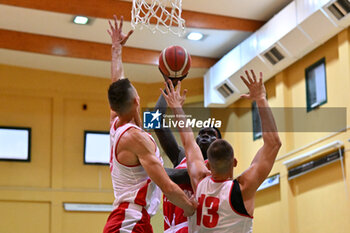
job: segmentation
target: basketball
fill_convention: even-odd
[[[179,46],[170,46],[162,51],[159,57],[159,68],[162,73],[166,76],[170,78],[179,78],[183,77],[187,75],[191,65],[191,57],[187,51],[183,47]]]

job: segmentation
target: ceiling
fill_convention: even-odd
[[[106,31],[108,27],[108,19],[112,18],[113,13],[124,16],[125,20],[124,27],[125,32],[132,29],[130,21],[131,1],[103,0],[98,1],[90,0],[85,0],[83,5],[79,0],[39,0],[35,1],[17,0],[0,0],[0,64],[4,64],[62,72],[109,78],[110,72],[110,38]],[[205,36],[204,40],[195,42],[187,40],[185,36],[179,37],[172,34],[153,33],[146,29],[141,30],[137,28],[124,49],[123,54],[124,67],[126,76],[133,81],[150,83],[162,80],[156,65],[158,56],[161,50],[171,45],[180,45],[186,48],[192,56],[193,62],[189,77],[202,77],[207,70],[220,58],[256,30],[292,0],[214,0],[183,0],[183,11],[182,15],[186,22],[187,27],[186,32],[197,31],[202,32]],[[90,25],[76,25],[71,22],[74,15],[85,15],[94,19]]]

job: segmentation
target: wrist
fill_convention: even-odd
[[[257,102],[262,101],[266,101],[267,100],[266,95],[259,97],[254,100]]]
[[[175,115],[176,114],[183,114],[183,110],[181,105],[174,105],[170,107],[173,111]]]
[[[113,45],[111,47],[112,51],[121,52],[122,48],[122,45],[118,44],[118,45],[111,44]]]
[[[262,98],[255,99],[255,103],[256,102],[258,106],[262,106],[266,104],[267,102],[267,101],[266,97],[260,97]]]

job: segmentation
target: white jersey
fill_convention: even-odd
[[[110,130],[110,141],[111,148],[110,167],[115,199],[113,206],[116,208],[122,203],[126,202],[136,204],[144,207],[151,216],[157,212],[161,198],[161,191],[157,185],[152,181],[150,179],[145,170],[141,165],[131,166],[124,165],[118,161],[117,155],[118,153],[118,144],[120,139],[125,132],[131,128],[143,130],[134,124],[128,123],[116,128],[118,118],[116,118]],[[160,155],[159,150],[154,140],[151,135],[149,135],[151,139],[155,144],[156,149],[155,154],[163,165],[163,161]]]
[[[252,217],[238,213],[233,207],[231,200],[231,192],[235,182],[231,180],[219,181],[214,181],[211,176],[205,178],[198,184],[196,192],[196,198],[198,201],[198,207],[196,213],[189,218],[189,233],[194,233],[252,233]]]

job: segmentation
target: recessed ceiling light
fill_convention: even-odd
[[[74,23],[77,24],[85,25],[86,24],[89,22],[89,18],[88,18],[84,16],[75,16],[73,20]]]
[[[202,33],[196,32],[192,32],[187,35],[187,39],[197,41],[202,39],[204,35]]]

